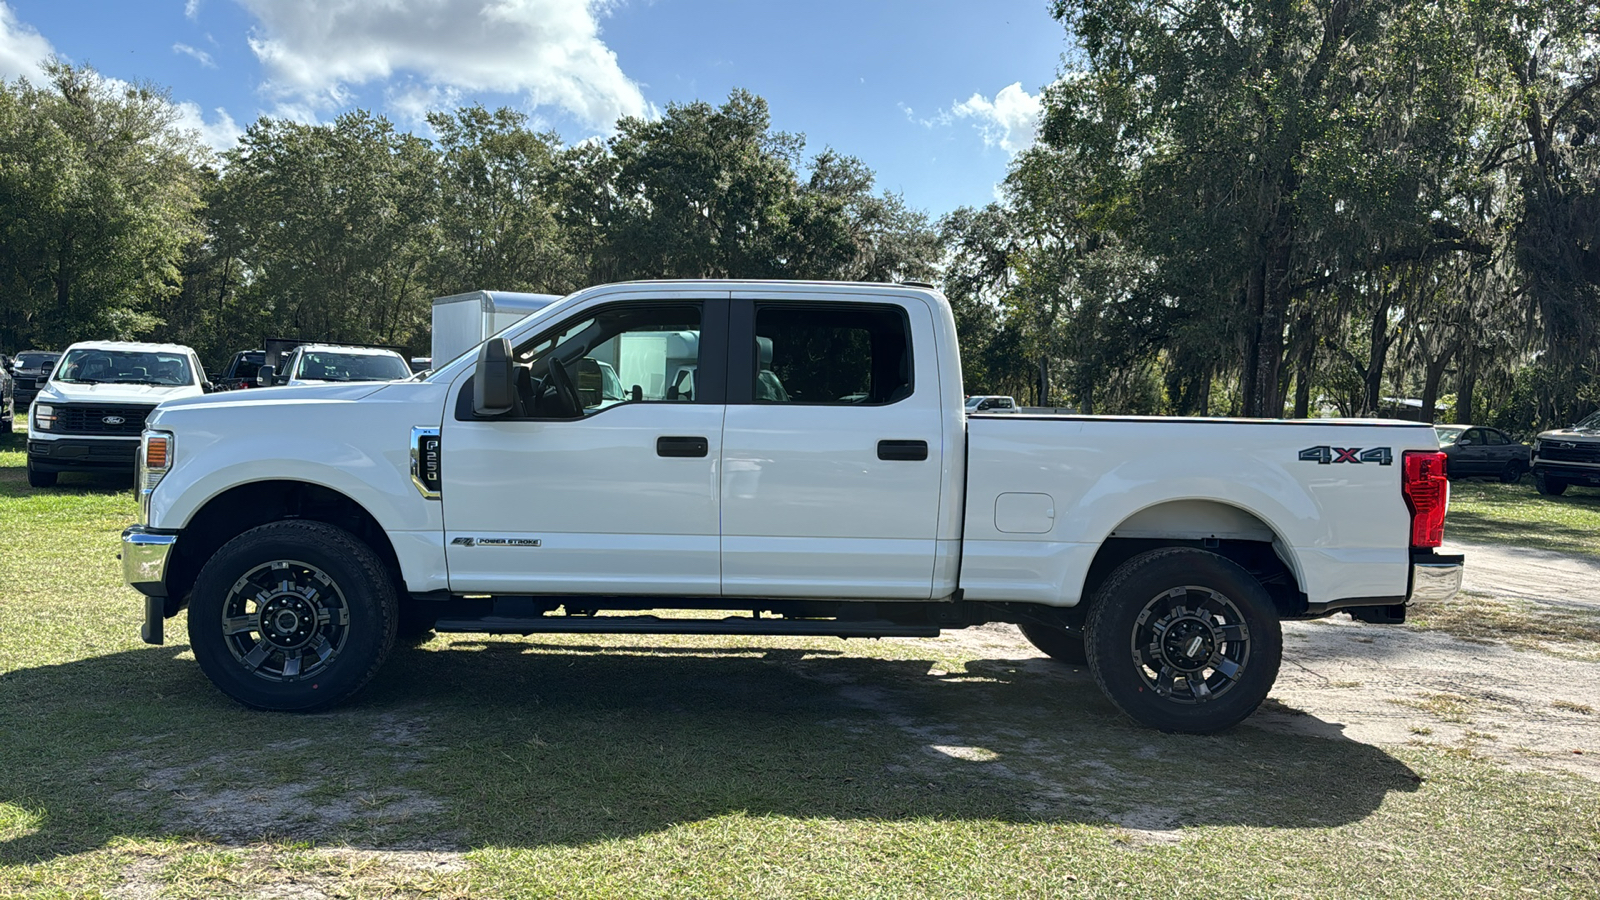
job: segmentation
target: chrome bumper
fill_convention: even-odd
[[[141,629],[141,637],[145,643],[160,645],[164,640],[163,629],[167,589],[165,582],[169,559],[178,538],[176,534],[155,534],[137,525],[126,528],[121,537],[121,557],[124,579],[128,584],[145,595],[145,620]]]
[[[1464,569],[1464,562],[1461,556],[1441,556],[1425,561],[1414,561],[1412,566],[1411,589],[1407,602],[1428,601],[1444,601],[1452,598],[1460,591]]]

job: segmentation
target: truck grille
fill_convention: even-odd
[[[65,433],[128,436],[139,436],[142,432],[145,420],[154,407],[141,405],[56,405],[57,431]]]
[[[1547,440],[1541,442],[1538,458],[1542,461],[1553,462],[1600,463],[1600,442],[1592,443]],[[1566,447],[1560,445],[1564,443],[1571,445]]]
[[[29,377],[17,377],[15,380],[15,386],[16,390],[31,391],[35,389],[36,385],[36,379]]]

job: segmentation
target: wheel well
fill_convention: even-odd
[[[1245,510],[1215,501],[1185,500],[1162,504],[1136,512],[1118,526],[1100,548],[1087,573],[1082,596],[1087,601],[1110,574],[1125,561],[1146,551],[1173,546],[1187,546],[1214,552],[1241,566],[1263,585],[1283,618],[1305,614],[1308,601],[1292,570],[1274,549],[1275,531],[1263,521]]]
[[[381,525],[364,507],[344,494],[321,485],[295,481],[263,481],[233,487],[208,501],[187,523],[168,572],[166,614],[170,617],[184,607],[201,567],[224,544],[253,527],[284,519],[307,519],[334,525],[350,532],[374,550],[403,594],[403,585],[397,556]]]

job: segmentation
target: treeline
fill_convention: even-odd
[[[957,213],[940,224],[952,252],[943,281],[968,334],[968,381],[1090,411],[1267,416],[1389,411],[1384,398],[1419,398],[1422,418],[1487,421],[1521,432],[1572,420],[1600,404],[1600,141],[1600,5],[1593,0],[1054,0],[1052,12],[1074,38],[1066,74],[1046,92],[1040,140],[1011,167],[1002,204]]]
[[[592,284],[637,278],[732,277],[889,281],[934,278],[940,247],[931,222],[896,195],[874,191],[874,174],[858,160],[829,150],[806,158],[802,138],[772,130],[764,100],[738,91],[719,107],[704,103],[671,106],[659,120],[622,119],[610,139],[566,146],[553,134],[534,131],[520,112],[470,107],[429,115],[433,141],[401,131],[384,118],[360,110],[318,126],[265,118],[250,126],[231,149],[214,158],[177,124],[177,110],[160,89],[109,82],[90,70],[55,64],[49,85],[7,84],[0,98],[0,349],[55,348],[85,338],[170,340],[194,346],[212,366],[272,335],[383,343],[427,353],[432,297],[478,289],[564,293]]]
[[[194,344],[210,361],[275,334],[426,347],[430,298],[479,288],[560,292],[631,278],[708,277],[935,280],[952,300],[961,333],[967,388],[1095,412],[1272,416],[1391,413],[1386,398],[1420,398],[1422,418],[1488,422],[1520,432],[1575,419],[1600,403],[1600,0],[1055,0],[1051,9],[1070,37],[1063,76],[1045,92],[1039,141],[1013,161],[999,202],[930,220],[898,195],[875,191],[873,171],[832,149],[807,157],[802,137],[772,131],[765,102],[739,91],[722,104],[673,105],[658,120],[621,119],[611,138],[566,145],[513,111],[471,107],[430,115],[431,141],[361,111],[318,126],[262,118],[217,159],[195,146],[162,91],[111,84],[84,70],[54,65],[49,86],[5,85],[0,111],[0,347],[57,346],[82,337],[154,337]]]

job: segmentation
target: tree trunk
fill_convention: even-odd
[[[1438,395],[1438,389],[1448,362],[1455,352],[1455,346],[1450,346],[1445,349],[1437,360],[1431,360],[1426,363],[1425,378],[1422,400],[1421,421],[1433,423],[1436,415],[1435,407]]]
[[[1314,323],[1308,311],[1301,319],[1301,332],[1295,371],[1294,418],[1307,418],[1309,414],[1309,407],[1312,376],[1315,364],[1316,337],[1313,331]]]
[[[1457,424],[1471,424],[1472,420],[1477,376],[1475,355],[1470,349],[1463,357],[1458,388],[1454,420]]]

